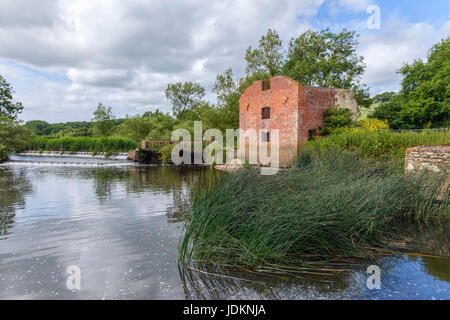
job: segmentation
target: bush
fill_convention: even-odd
[[[389,128],[389,124],[387,120],[371,119],[366,119],[358,121],[358,124],[361,129],[363,129],[371,131],[388,130]]]
[[[411,132],[393,132],[384,130],[378,131],[372,131],[361,129],[354,129],[335,134],[315,140],[309,142],[307,147],[312,149],[318,153],[323,154],[333,149],[356,152],[365,157],[372,158],[378,160],[390,160],[394,162],[398,168],[402,168],[404,164],[404,160],[405,150],[410,147],[430,145],[444,145],[450,143],[450,131],[433,131]]]
[[[327,135],[338,129],[352,127],[354,124],[353,118],[354,114],[351,110],[345,108],[333,107],[334,108],[329,108],[324,111],[324,123],[325,125],[321,132],[322,135]]]
[[[125,152],[138,148],[138,144],[134,140],[123,138],[110,137],[106,138],[78,137],[71,138],[71,137],[52,139],[44,137],[34,137],[28,145],[29,150],[61,151],[68,151],[72,152],[83,151],[87,151],[97,153],[102,152],[106,153]]]
[[[395,168],[376,165],[373,161],[363,160],[357,155],[334,151],[318,156],[306,150],[308,155],[302,154],[296,166],[272,176],[262,176],[258,169],[244,168],[233,173],[221,176],[213,187],[199,191],[193,202],[193,208],[186,224],[179,257],[182,262],[199,261],[222,265],[246,267],[264,271],[294,270],[300,266],[315,266],[343,257],[369,257],[371,252],[370,248],[385,248],[386,232],[391,232],[406,219],[420,220],[448,215],[450,196],[444,201],[437,200],[437,191],[442,185],[444,179],[428,179],[428,175],[414,176],[395,172]]]

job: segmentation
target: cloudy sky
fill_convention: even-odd
[[[361,35],[359,53],[364,56],[367,66],[364,82],[370,86],[372,94],[398,89],[399,77],[395,72],[405,61],[409,62],[416,58],[424,58],[432,45],[450,34],[450,2],[442,0],[418,0],[400,1],[376,0],[140,0],[0,0],[0,74],[14,86],[17,99],[23,102],[25,108],[21,118],[26,121],[36,119],[54,122],[90,120],[98,102],[110,105],[117,116],[133,115],[158,108],[170,112],[170,107],[164,96],[164,90],[168,83],[180,81],[197,81],[210,90],[217,74],[231,66],[236,76],[242,75],[245,68],[244,53],[249,45],[255,46],[262,35],[270,28],[276,29],[285,42],[310,28],[318,30],[328,27],[335,32],[345,28],[355,30]],[[381,28],[369,29],[366,23],[371,14],[366,11],[370,5],[379,6],[381,15]]]

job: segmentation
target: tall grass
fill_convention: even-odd
[[[308,147],[313,149],[318,153],[323,154],[329,150],[334,149],[356,152],[366,157],[378,160],[384,160],[388,159],[392,161],[399,167],[403,167],[404,161],[405,150],[410,147],[430,145],[441,145],[450,144],[450,131],[433,131],[411,132],[392,132],[385,130],[379,131],[357,130],[339,133],[308,142]]]
[[[126,152],[130,150],[135,149],[138,145],[135,141],[127,138],[107,137],[103,138],[81,137],[48,138],[44,137],[35,137],[29,142],[28,149],[31,150],[58,151],[69,151],[74,152],[78,151],[101,152],[109,153],[114,152]]]
[[[418,220],[445,216],[449,211],[449,190],[442,201],[436,200],[444,178],[428,179],[426,174],[418,176],[402,175],[388,165],[380,166],[371,161],[361,159],[358,155],[331,151],[320,157],[309,151],[302,151],[294,167],[272,176],[260,176],[258,169],[244,168],[232,174],[222,176],[213,187],[199,192],[194,201],[192,210],[187,222],[180,246],[180,261],[184,263],[195,261],[230,266],[243,266],[257,270],[294,269],[307,266],[316,266],[326,261],[349,257],[366,257],[370,255],[372,248],[383,248],[383,238],[395,229],[397,222],[405,219]]]

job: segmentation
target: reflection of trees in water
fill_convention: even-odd
[[[428,223],[416,224],[405,227],[405,230],[413,239],[410,244],[411,250],[418,253],[428,255],[438,256],[443,258],[423,256],[421,258],[424,268],[427,273],[436,277],[443,281],[450,282],[450,221],[446,219],[430,221]]]
[[[183,282],[186,296],[187,299],[286,299],[294,300],[295,299],[312,299],[320,297],[333,298],[351,297],[356,295],[365,285],[365,278],[360,273],[354,272],[333,272],[317,271],[317,274],[305,272],[289,276],[289,277],[272,274],[263,274],[244,272],[235,268],[227,268],[199,265],[195,265],[190,267],[180,267],[180,275]]]
[[[6,238],[8,231],[14,222],[15,211],[16,207],[24,204],[24,199],[26,194],[32,192],[32,186],[26,175],[26,171],[7,167],[0,167],[0,240]]]
[[[222,173],[217,171],[198,167],[149,166],[128,166],[124,167],[119,167],[87,168],[79,170],[74,169],[55,172],[58,176],[65,178],[73,177],[92,180],[94,184],[94,188],[97,198],[102,202],[108,201],[114,194],[114,188],[121,188],[125,190],[126,194],[140,193],[149,191],[172,195],[173,201],[173,205],[167,208],[167,212],[170,222],[177,222],[184,221],[190,207],[191,201],[197,189],[209,185]]]

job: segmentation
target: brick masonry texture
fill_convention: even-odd
[[[278,76],[270,79],[270,90],[263,90],[262,81],[256,81],[244,92],[240,99],[240,129],[246,130],[253,129],[258,132],[258,142],[262,140],[259,130],[265,129],[269,132],[274,129],[279,129],[280,155],[280,165],[289,165],[298,152],[298,148],[308,142],[309,130],[320,129],[324,124],[323,110],[332,107],[348,108],[353,111],[357,118],[358,108],[352,92],[348,90],[307,86],[299,83],[286,76]],[[262,119],[262,107],[270,107],[270,119]],[[248,150],[248,141],[241,137],[240,146]]]

